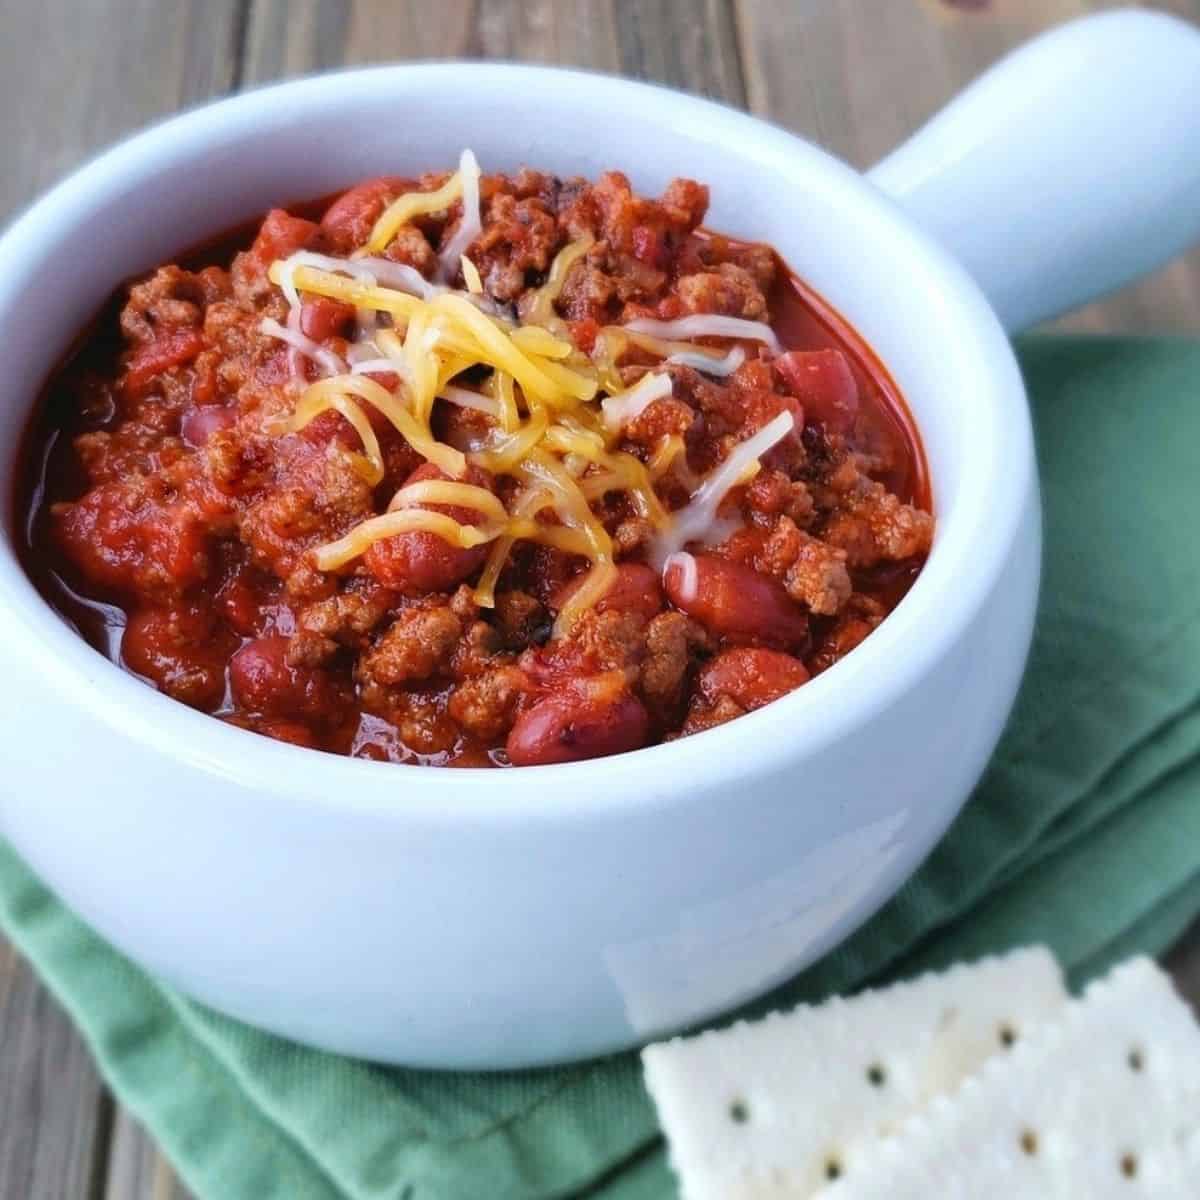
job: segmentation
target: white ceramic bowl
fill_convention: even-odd
[[[1030,425],[1021,380],[1004,331],[975,282],[916,222],[947,238],[997,299],[1011,328],[1148,268],[1196,233],[1200,174],[1150,152],[1200,120],[1200,38],[1170,19],[1122,13],[1069,28],[1012,60],[879,171],[878,179],[907,198],[917,222],[872,182],[790,133],[697,99],[605,77],[524,67],[457,64],[402,66],[329,75],[252,93],[171,120],[107,152],[42,198],[0,241],[0,326],[5,332],[0,460],[9,479],[34,396],[68,342],[120,280],[274,204],[324,194],[365,176],[445,165],[470,144],[487,170],[534,164],[566,175],[619,167],[650,192],[682,173],[712,185],[711,226],[770,243],[855,325],[891,370],[916,415],[931,467],[939,531],[928,565],[900,607],[847,659],[790,697],[703,735],[600,761],[501,773],[400,767],[320,755],[247,734],[161,697],[108,663],[73,634],[29,585],[14,555],[12,521],[0,546],[0,717],[6,734],[2,830],[61,896],[117,947],[185,992],[252,1023],[318,1045],[383,1060],[447,1067],[495,1067],[543,1063],[614,1049],[724,1010],[785,978],[842,939],[897,889],[954,817],[994,747],[1017,687],[1031,633],[1039,567],[1039,512]],[[1132,201],[1091,161],[1111,88],[1140,123],[1107,130],[1107,163],[1129,164],[1139,189]],[[1021,103],[1040,88],[1034,137],[1020,137]],[[1125,242],[1154,206],[1159,224],[1130,251]],[[1092,188],[1100,199],[1073,214],[1065,204]],[[1024,203],[1041,187],[1040,212]]]

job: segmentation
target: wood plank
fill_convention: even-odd
[[[34,1200],[61,1200],[65,1197],[92,1197],[105,1161],[111,1109],[89,1055],[69,1021],[14,949],[0,938],[0,1196]]]
[[[40,0],[4,6],[4,38],[0,40],[0,104],[10,117],[6,127],[6,170],[0,176],[0,222],[87,156],[130,131],[188,105],[228,90],[235,82],[243,5],[240,0],[212,0],[203,4],[182,0]],[[0,1196],[24,1200],[73,1200],[101,1194],[113,1110],[80,1039],[21,959],[0,938]]]
[[[1002,3],[956,3],[945,0],[891,0],[886,4],[866,4],[858,0],[834,0],[821,4],[787,4],[774,0],[734,0],[749,108],[817,141],[861,169],[870,166],[913,132],[944,103],[1004,53],[1055,24],[1114,4],[1085,0],[1006,0]],[[1148,278],[1055,323],[1058,329],[1200,333],[1200,248]],[[1200,0],[1177,0],[1152,5],[1200,20]]]
[[[0,41],[0,101],[6,114],[6,170],[0,174],[0,221],[98,148],[143,124],[230,88],[237,60],[234,50],[240,31],[238,0],[191,3],[186,0],[132,0],[39,0],[35,3],[9,3],[4,8],[4,36]]]
[[[500,0],[478,4],[449,0],[436,5],[388,0],[255,0],[249,18],[245,80],[259,82],[338,65],[449,57],[549,62],[626,73],[741,104],[744,97],[731,9],[723,0],[705,0],[693,7],[664,0],[569,0],[560,4],[552,0]]]
[[[191,1194],[180,1181],[169,1163],[140,1125],[125,1110],[119,1110],[114,1123],[108,1165],[105,1196],[110,1200],[190,1200]]]

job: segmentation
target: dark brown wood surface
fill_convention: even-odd
[[[1061,20],[1114,5],[1082,0],[461,0],[0,0],[0,98],[5,116],[6,170],[0,173],[0,222],[89,154],[141,125],[214,96],[280,78],[346,64],[432,57],[523,59],[615,71],[698,92],[769,117],[817,141],[857,166],[870,166],[1004,51]],[[14,1200],[183,1200],[188,1193],[133,1120],[113,1106],[70,1024],[15,953],[0,940],[0,1199]],[[1200,333],[1200,250],[1142,282],[1057,323],[1070,329]],[[1180,986],[1200,1000],[1200,929],[1198,925],[1167,960]],[[1200,20],[1200,0],[1173,0],[1155,5]]]

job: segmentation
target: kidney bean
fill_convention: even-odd
[[[233,656],[229,664],[229,682],[234,699],[240,707],[252,712],[275,717],[319,717],[328,715],[336,706],[338,698],[336,685],[327,672],[317,667],[292,666],[287,660],[289,639],[279,635],[270,635],[247,642]]]
[[[625,690],[623,680],[616,686],[588,686],[573,688],[547,696],[520,716],[510,732],[506,746],[510,762],[519,766],[572,762],[633,750],[645,744],[649,733],[649,716],[643,704]]]
[[[808,681],[809,673],[800,660],[783,652],[757,647],[737,647],[723,652],[710,661],[699,674],[697,684],[701,695],[712,704],[722,695],[728,696],[746,711],[756,709],[790,692]]]
[[[802,402],[808,421],[824,425],[828,432],[843,434],[849,433],[855,422],[859,407],[858,386],[845,355],[836,349],[811,351],[790,351],[774,359],[774,366],[785,387]]]
[[[445,591],[453,588],[481,566],[488,552],[488,545],[467,548],[451,545],[436,534],[424,531],[411,531],[372,543],[364,555],[364,564],[379,582],[390,588],[410,593]],[[430,510],[444,513],[462,524],[478,524],[482,518],[476,511],[462,506],[428,505]],[[406,485],[423,481],[450,478],[434,464],[425,463],[407,476]],[[491,479],[487,472],[471,466],[464,481],[482,487],[491,487]]]
[[[616,578],[608,591],[596,604],[597,611],[636,612],[648,621],[663,610],[663,596],[658,573],[648,566],[637,562],[626,562],[618,565]],[[560,611],[583,583],[585,575],[578,575],[557,591],[551,601],[550,607]]]
[[[215,433],[221,430],[232,428],[238,420],[238,411],[235,405],[204,405],[190,408],[184,415],[181,422],[180,435],[188,445],[197,448],[204,446]]]
[[[743,564],[714,556],[701,554],[693,557],[694,570],[690,570],[677,560],[670,561],[664,574],[664,589],[673,604],[719,636],[760,640],[782,646],[795,647],[804,644],[808,637],[808,616],[790,597],[781,584]]]
[[[301,305],[300,327],[303,334],[315,341],[320,342],[334,336],[346,335],[353,323],[356,315],[353,306],[337,300],[319,296],[306,298]]]

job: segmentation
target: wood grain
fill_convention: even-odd
[[[952,95],[1003,53],[1049,25],[1110,4],[1083,0],[997,0],[971,5],[925,0],[440,0],[36,0],[0,0],[0,93],[7,114],[7,169],[0,177],[0,221],[96,148],[141,125],[226,90],[343,65],[439,57],[536,61],[625,73],[747,107],[802,133],[862,168],[870,165],[911,133]],[[5,1200],[186,1200],[188,1193],[138,1124],[111,1105],[67,1021],[17,957],[0,940],[0,1196]],[[1060,322],[1065,328],[1200,331],[1200,256],[1198,251],[1138,285]],[[1200,922],[1167,960],[1182,989],[1200,1001]],[[1200,0],[1175,0],[1155,5],[1200,19]]]
[[[171,1166],[139,1124],[127,1112],[120,1110],[113,1125],[104,1195],[107,1200],[189,1200],[191,1194],[178,1179]]]
[[[87,1052],[68,1020],[9,945],[0,940],[0,1197],[28,1200],[52,1200],[92,1196],[106,1158],[111,1109]]]
[[[702,0],[694,5],[663,0],[571,0],[562,4],[549,0],[446,1],[435,6],[393,3],[388,0],[298,0],[256,0],[251,9],[244,73],[247,81],[261,82],[334,66],[428,58],[504,59],[587,67],[649,79],[739,104],[744,98],[731,8],[721,0]]]

